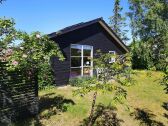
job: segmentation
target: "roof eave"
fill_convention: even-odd
[[[115,39],[124,50],[128,53],[129,51],[127,47],[122,41],[112,30],[105,22],[104,20],[100,20],[99,22],[102,27]]]
[[[76,30],[80,28],[87,27],[85,26],[91,25],[98,22],[110,35],[111,36],[117,41],[115,42],[119,42],[118,43],[128,54],[129,50],[127,47],[122,41],[116,34],[106,23],[103,19],[104,18],[98,18],[92,21],[86,25],[76,28],[72,30],[69,30],[63,33],[59,32],[61,33],[54,32],[50,34],[48,34],[49,38],[53,38],[59,36],[57,35],[61,35],[72,31]]]

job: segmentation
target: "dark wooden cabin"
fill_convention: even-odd
[[[56,32],[49,34],[49,37],[57,43],[62,51],[62,52],[65,57],[65,61],[59,61],[58,58],[52,58],[52,65],[55,72],[55,75],[56,85],[64,85],[68,84],[70,78],[80,76],[91,76],[95,73],[92,69],[93,64],[89,57],[94,57],[96,50],[100,50],[105,53],[110,53],[123,54],[127,52],[128,52],[128,50],[126,46],[121,40],[111,29],[105,22],[102,18],[99,18],[88,22],[81,23],[68,27],[65,28],[57,32]]]

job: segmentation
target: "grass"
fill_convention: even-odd
[[[136,81],[135,85],[126,88],[128,94],[127,97],[126,105],[129,106],[129,110],[125,105],[117,105],[117,109],[116,113],[118,118],[123,120],[121,123],[122,126],[137,126],[141,125],[154,126],[164,126],[168,125],[168,117],[165,115],[168,115],[168,111],[166,109],[163,105],[168,102],[168,94],[166,94],[164,90],[164,86],[160,85],[160,80],[163,75],[161,72],[156,72],[136,71],[136,75],[133,76]],[[67,87],[58,88],[42,91],[39,92],[40,100],[40,111],[39,118],[35,120],[36,119],[26,120],[15,125],[20,126],[33,125],[37,124],[38,119],[38,125],[51,126],[79,126],[83,120],[88,117],[92,99],[92,93],[87,95],[83,97],[77,96],[73,96],[72,91],[75,89],[69,86]],[[112,98],[112,94],[98,94],[97,104],[101,103],[107,106],[111,102]]]

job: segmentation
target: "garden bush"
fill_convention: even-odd
[[[96,77],[89,77],[85,76],[87,77],[80,77],[72,78],[70,79],[69,84],[72,86],[78,87],[82,87],[83,86],[88,84],[83,82],[88,82],[88,81],[93,79]]]
[[[38,72],[38,88],[41,90],[43,90],[47,88],[52,88],[54,85],[53,86],[54,82],[54,78],[53,74],[54,74],[51,68],[49,63],[43,63],[39,65]]]

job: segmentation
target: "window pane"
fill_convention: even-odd
[[[83,75],[86,76],[90,76],[90,72],[92,70],[88,67],[85,68],[84,66],[83,71]]]
[[[71,57],[71,67],[80,67],[81,65],[81,57]]]
[[[81,56],[81,49],[77,49],[71,48],[71,56]]]
[[[91,50],[88,50],[84,49],[83,51],[83,55],[86,56],[91,56]]]
[[[110,54],[115,54],[115,51],[109,51]]]
[[[71,68],[71,77],[74,77],[81,76],[81,68]]]
[[[89,57],[84,57],[83,60],[83,66],[91,66],[91,58]]]
[[[83,45],[83,49],[92,50],[92,46],[87,45]]]
[[[81,53],[82,45],[71,45],[71,56],[81,56]]]
[[[71,48],[78,49],[82,49],[82,45],[73,44],[72,43]]]

